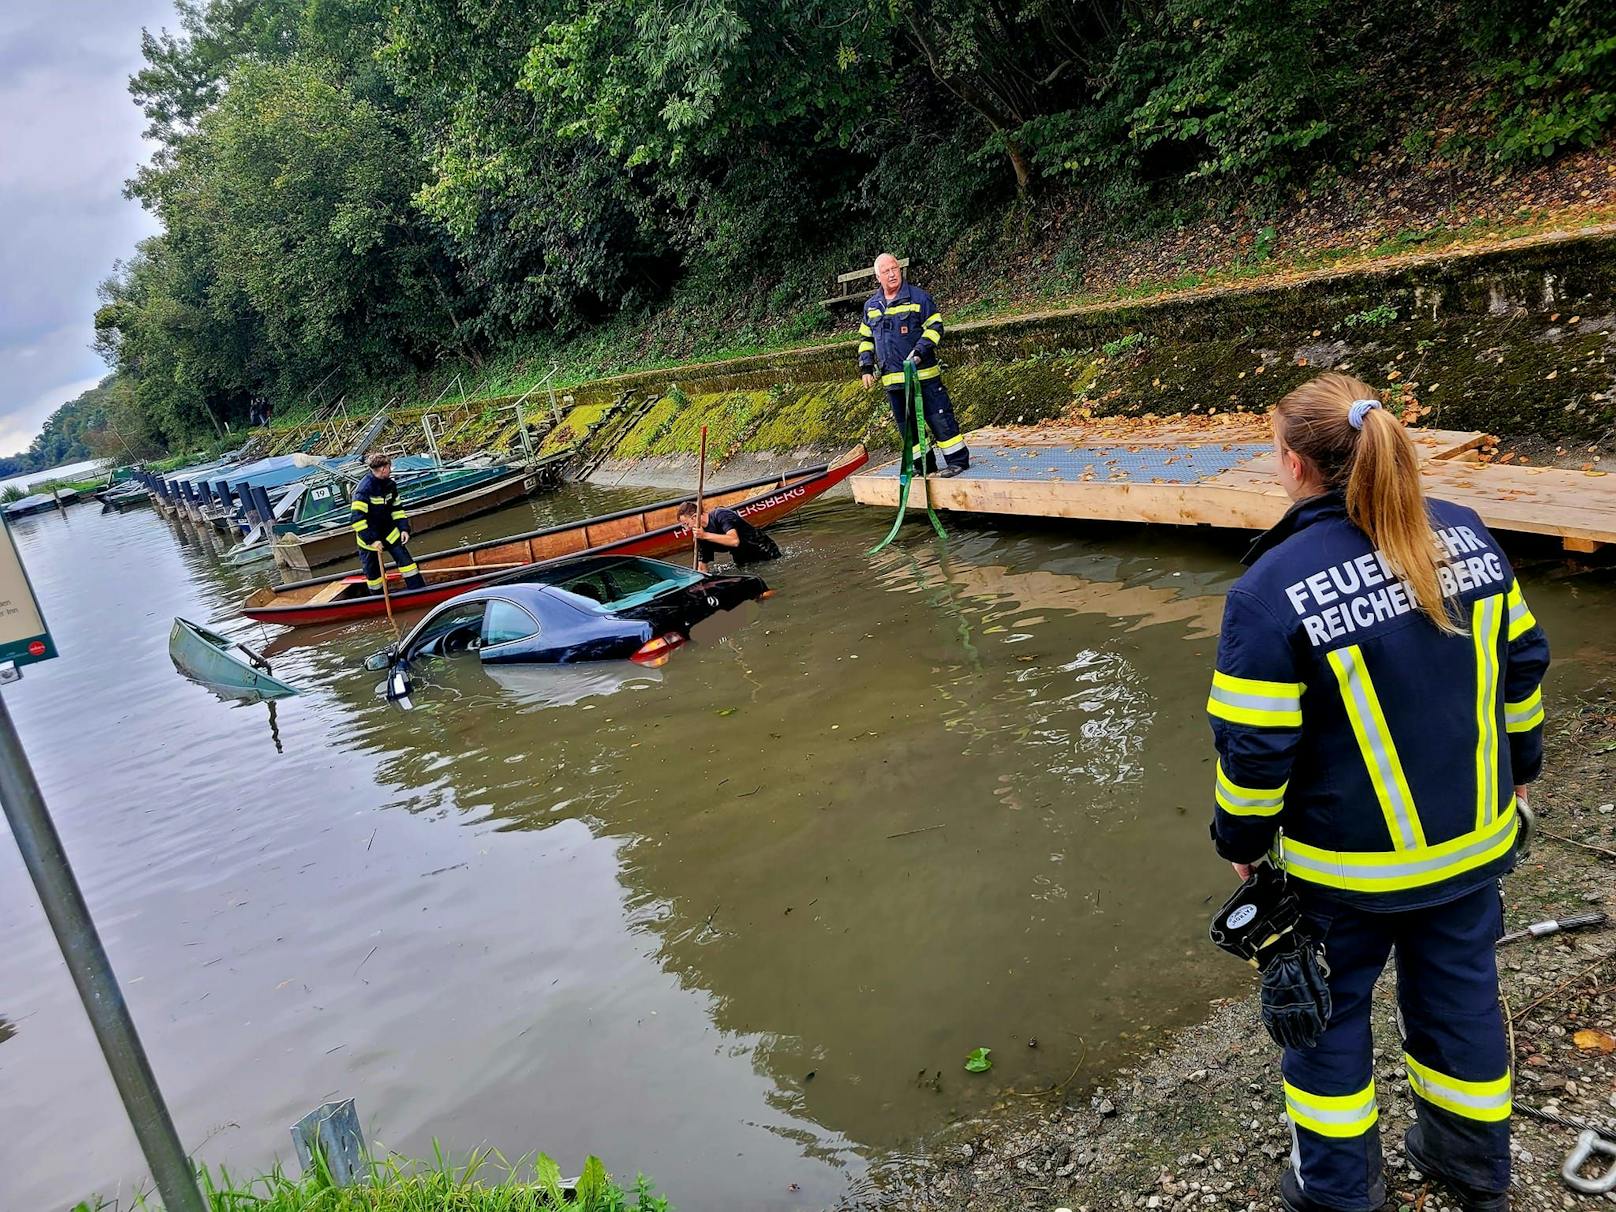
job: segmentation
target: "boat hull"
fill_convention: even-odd
[[[672,521],[678,507],[686,497],[634,510],[419,557],[418,563],[429,584],[419,589],[389,591],[394,613],[429,608],[529,564],[583,553],[657,555],[691,548],[691,530]],[[387,605],[381,594],[354,596],[354,588],[364,586],[364,576],[354,573],[258,590],[243,603],[242,615],[255,621],[295,626],[331,624],[386,614]],[[707,494],[709,506],[726,505],[758,527],[769,525],[842,483],[867,463],[868,453],[861,444],[834,464],[801,470]],[[397,571],[388,570],[389,584],[399,582]]]
[[[544,486],[546,477],[538,469],[526,469],[429,505],[408,509],[411,537],[492,511],[534,495]],[[312,534],[285,534],[276,537],[273,547],[274,560],[278,565],[297,571],[306,571],[344,559],[356,559],[356,542],[345,510],[338,527]]]
[[[264,699],[287,697],[298,693],[296,688],[258,669],[231,651],[230,641],[182,618],[175,618],[169,640],[169,653],[176,668],[185,675],[217,692],[234,696],[252,696]]]

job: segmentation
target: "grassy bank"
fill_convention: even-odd
[[[641,1175],[629,1192],[613,1181],[598,1158],[588,1157],[577,1180],[564,1180],[556,1162],[540,1153],[529,1168],[522,1161],[512,1166],[496,1153],[478,1149],[461,1166],[453,1166],[441,1153],[429,1163],[390,1157],[373,1161],[370,1183],[336,1187],[323,1172],[293,1179],[277,1168],[269,1174],[247,1180],[203,1168],[200,1181],[209,1212],[543,1212],[565,1208],[570,1212],[672,1212],[672,1205]],[[128,1202],[99,1199],[78,1204],[72,1212],[159,1212],[155,1197],[138,1195]]]

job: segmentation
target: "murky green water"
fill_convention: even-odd
[[[885,517],[841,501],[819,504],[775,531],[788,557],[766,573],[780,592],[752,626],[714,645],[684,648],[664,669],[445,670],[422,684],[412,714],[387,706],[358,662],[387,638],[380,621],[272,642],[277,674],[308,689],[277,707],[227,705],[177,675],[165,654],[170,618],[179,613],[259,644],[272,637],[232,613],[256,574],[223,569],[194,535],[147,512],[102,517],[89,506],[14,527],[63,655],[6,691],[187,1143],[240,1171],[289,1155],[286,1126],[324,1098],[355,1096],[371,1137],[410,1153],[488,1143],[513,1157],[541,1147],[572,1171],[594,1150],[620,1175],[644,1169],[686,1209],[817,1209],[865,1181],[869,1167],[1017,1090],[1088,1082],[1243,979],[1202,942],[1210,901],[1230,883],[1204,836],[1211,749],[1202,711],[1222,591],[1235,573],[1239,540],[1190,532],[999,526],[953,520],[946,554],[914,524],[898,547],[867,558]],[[0,850],[0,1061],[0,1208],[57,1208],[91,1192],[127,1192],[144,1168],[23,869],[8,839]],[[1549,687],[1558,701],[1612,668],[1616,594],[1608,574],[1570,577],[1553,561],[1524,568],[1521,579],[1564,658]],[[423,551],[656,495],[575,489],[417,544]],[[974,1078],[961,1065],[974,1046],[993,1048],[994,1070]]]

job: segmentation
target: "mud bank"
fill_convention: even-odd
[[[927,1157],[894,1163],[879,1175],[880,1195],[850,1208],[902,1207],[920,1212],[1067,1208],[1078,1210],[1228,1208],[1278,1212],[1274,1186],[1289,1153],[1276,1050],[1259,1027],[1254,997],[1212,1004],[1205,1022],[1170,1039],[1143,1065],[1120,1071],[1099,1089],[1033,1096],[958,1128]],[[1562,1185],[1557,1173],[1577,1133],[1524,1114],[1528,1106],[1598,1125],[1616,1126],[1616,1057],[1602,1049],[1616,1029],[1616,930],[1608,929],[1519,942],[1500,950],[1501,984],[1513,1031],[1515,1084],[1513,1207],[1533,1211],[1595,1205]],[[1564,705],[1551,729],[1549,769],[1534,790],[1541,828],[1532,853],[1506,884],[1508,929],[1550,918],[1616,908],[1616,808],[1609,753],[1616,744],[1616,685]],[[1412,1119],[1394,1017],[1395,980],[1389,971],[1376,991],[1375,1066],[1391,1211],[1456,1209],[1447,1191],[1416,1176],[1402,1154],[1402,1137]]]

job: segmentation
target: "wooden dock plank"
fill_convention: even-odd
[[[1275,479],[1274,455],[1259,448],[1266,440],[1264,419],[1245,417],[1216,425],[1169,425],[1154,433],[1105,421],[1073,428],[983,429],[966,436],[983,465],[978,473],[913,482],[908,506],[923,509],[927,491],[935,508],[979,513],[1181,525],[1207,525],[1250,530],[1266,529],[1281,517],[1290,504]],[[1411,429],[1421,455],[1427,493],[1472,507],[1492,529],[1559,537],[1568,550],[1586,551],[1616,541],[1616,477],[1561,469],[1496,465],[1474,461],[1488,436],[1474,432]],[[892,465],[851,478],[856,501],[892,509],[898,505],[898,481]],[[1219,467],[1213,474],[1190,475],[1185,466]]]

